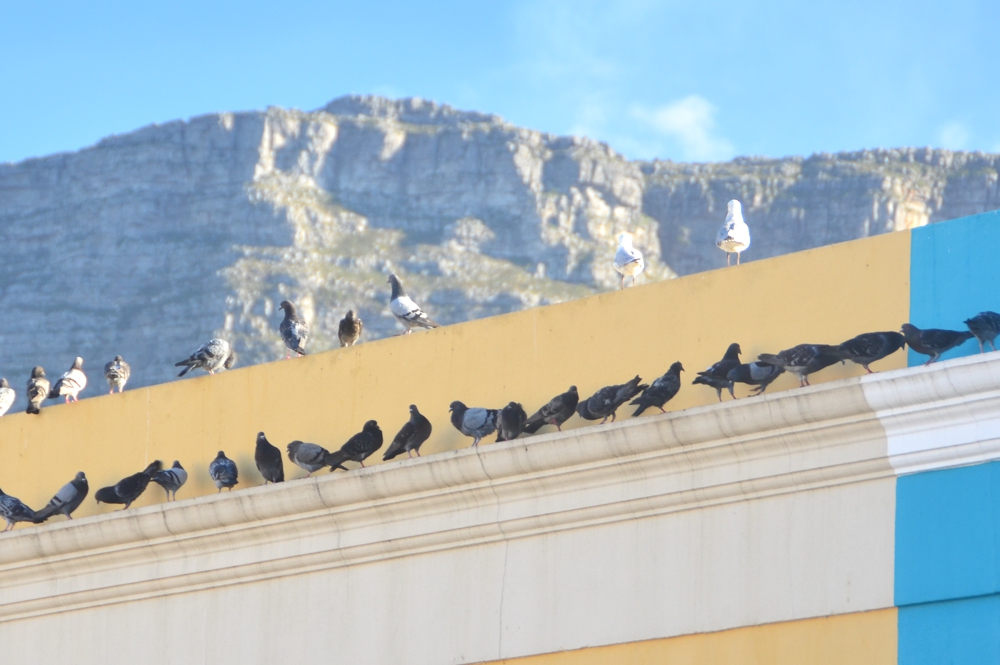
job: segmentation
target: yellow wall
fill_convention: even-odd
[[[623,382],[638,373],[649,382],[679,359],[687,369],[682,390],[668,408],[679,409],[716,401],[714,389],[689,385],[696,372],[719,359],[730,341],[742,344],[745,360],[805,342],[837,343],[863,331],[896,330],[907,318],[909,306],[909,233],[894,233],[522,312],[364,344],[350,348],[144,388],[44,408],[41,417],[13,414],[0,419],[0,487],[38,509],[78,470],[86,471],[93,491],[143,468],[151,459],[181,460],[192,477],[179,494],[181,499],[215,491],[207,476],[207,465],[220,447],[239,464],[242,487],[261,482],[252,461],[255,434],[262,429],[279,448],[296,438],[336,448],[372,417],[380,422],[388,442],[408,417],[407,406],[413,402],[433,421],[434,433],[423,449],[425,455],[470,444],[448,423],[448,404],[456,398],[471,406],[501,407],[511,400],[521,401],[529,413],[573,383],[584,397],[603,385]],[[862,368],[848,363],[814,375],[815,383],[864,373]],[[153,485],[135,506],[162,501],[163,491]],[[88,497],[78,516],[111,510]],[[876,370],[906,366],[904,353],[876,364]],[[797,387],[795,377],[781,376],[770,391]],[[297,479],[305,474],[286,461],[286,476]],[[566,426],[582,426],[576,415]]]
[[[610,663],[634,665],[720,665],[897,665],[897,609],[891,609],[742,628],[719,632],[585,649],[574,651],[498,661],[504,665],[605,665]]]

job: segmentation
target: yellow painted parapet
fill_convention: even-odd
[[[281,361],[84,400],[76,404],[45,407],[41,416],[14,414],[0,419],[0,487],[38,509],[78,470],[86,471],[92,491],[77,516],[107,511],[92,501],[96,489],[142,469],[152,459],[180,460],[191,476],[180,499],[216,492],[207,475],[207,465],[220,448],[239,464],[241,489],[262,482],[253,465],[254,436],[261,430],[281,449],[293,438],[336,449],[368,419],[377,419],[388,443],[408,417],[407,406],[413,402],[433,422],[434,432],[422,450],[425,455],[470,444],[448,421],[448,405],[457,398],[470,406],[501,407],[512,400],[521,402],[529,413],[573,383],[583,398],[604,385],[624,382],[638,373],[648,382],[663,373],[675,359],[685,364],[684,387],[668,407],[673,410],[714,402],[715,390],[689,384],[697,372],[720,358],[729,342],[740,342],[745,361],[804,342],[837,343],[862,332],[899,329],[909,310],[909,233],[894,233],[555,305],[369,343],[288,361]],[[814,383],[862,374],[862,368],[849,364],[830,368],[814,376]],[[161,488],[152,486],[134,506],[163,501]],[[877,364],[876,369],[904,367],[905,357],[901,352]],[[780,376],[768,392],[797,387],[794,377]],[[286,460],[287,479],[305,475]],[[566,427],[584,425],[575,415]],[[626,417],[635,407],[623,407],[618,414]]]

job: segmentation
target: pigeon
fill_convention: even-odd
[[[654,406],[664,413],[663,405],[675,396],[679,391],[681,385],[680,380],[680,372],[685,370],[679,361],[673,363],[665,374],[656,380],[637,398],[630,403],[639,407],[633,414],[633,418],[640,415],[648,408]]]
[[[940,355],[974,337],[973,332],[936,329],[928,329],[922,330],[908,323],[903,323],[901,331],[908,346],[918,353],[931,357],[924,365],[928,365],[938,360]]]
[[[110,389],[109,394],[113,393],[117,387],[119,393],[122,392],[130,376],[130,367],[128,363],[124,361],[121,355],[116,355],[113,361],[106,364],[104,370],[104,375]]]
[[[759,362],[781,367],[787,371],[796,375],[799,379],[801,387],[810,385],[808,375],[832,365],[843,361],[837,346],[821,344],[802,344],[782,351],[777,354],[760,354],[758,358]]]
[[[625,276],[632,276],[632,284],[634,287],[636,276],[644,270],[644,260],[641,252],[632,246],[632,234],[623,231],[618,237],[618,244],[613,263],[613,267],[621,276],[621,288],[625,289]]]
[[[838,348],[839,355],[845,360],[849,360],[864,367],[868,373],[873,373],[868,365],[884,358],[905,346],[905,341],[903,335],[894,331],[880,332],[864,333],[842,343]]]
[[[27,383],[26,391],[29,402],[26,412],[30,414],[40,414],[40,410],[43,400],[47,398],[50,388],[50,384],[48,380],[45,376],[44,368],[37,366],[32,369],[31,376]]]
[[[163,468],[161,460],[155,460],[146,467],[143,471],[124,478],[114,485],[99,489],[95,494],[96,503],[124,504],[123,510],[128,508],[145,490],[153,476]]]
[[[565,392],[553,398],[528,418],[523,428],[524,433],[533,434],[544,425],[556,425],[558,430],[561,431],[561,425],[574,414],[579,401],[577,388],[574,384]]]
[[[324,458],[330,453],[326,449],[319,445],[296,440],[291,442],[287,445],[287,450],[288,458],[295,464],[308,472],[306,477],[310,477],[312,473],[321,469],[326,466],[323,462]]]
[[[344,461],[358,461],[364,468],[364,460],[381,448],[383,441],[383,434],[375,420],[369,420],[364,425],[362,431],[354,435],[336,452],[328,454],[324,459],[324,464],[334,469],[339,468],[347,470],[343,465]]]
[[[608,386],[600,389],[596,393],[586,400],[582,400],[577,406],[576,411],[583,419],[590,420],[602,419],[600,424],[604,424],[610,416],[613,423],[616,416],[616,410],[624,403],[636,397],[639,393],[648,388],[648,384],[640,384],[641,379],[638,375],[625,384]]]
[[[763,393],[771,382],[785,371],[783,367],[760,362],[753,362],[748,364],[741,364],[729,371],[727,375],[729,391],[735,398],[733,384],[737,382],[758,386],[751,394],[758,395]]]
[[[470,408],[460,401],[453,401],[449,406],[451,424],[463,434],[474,439],[471,447],[477,447],[482,438],[494,432],[496,428],[499,411],[495,409],[491,409],[476,407]]]
[[[405,334],[409,334],[414,327],[433,328],[441,327],[426,315],[414,301],[407,296],[396,274],[390,274],[386,282],[391,283],[392,290],[390,304],[390,309],[393,315],[406,327]]]
[[[15,400],[16,394],[14,390],[9,385],[7,378],[0,378],[0,417],[7,413]]]
[[[740,262],[740,254],[749,247],[751,241],[749,228],[743,219],[740,202],[736,199],[728,201],[726,221],[717,234],[716,245],[727,253],[727,266],[730,265],[732,252],[737,254],[737,266]]]
[[[35,523],[42,523],[52,516],[58,514],[65,515],[68,519],[72,519],[72,514],[81,504],[89,492],[89,484],[84,472],[78,472],[73,480],[66,484],[56,493],[45,507],[35,513],[34,518]]]
[[[342,348],[356,344],[362,333],[363,329],[363,321],[355,315],[353,310],[348,310],[346,316],[340,320],[338,334]]]
[[[229,369],[235,364],[236,354],[228,342],[222,339],[214,338],[204,344],[186,359],[174,364],[178,367],[185,367],[177,376],[182,377],[192,369],[199,368],[204,370],[211,374],[222,368]]]
[[[61,396],[65,396],[65,402],[78,401],[78,394],[87,386],[87,379],[82,370],[83,360],[81,357],[77,357],[74,361],[70,369],[65,373],[52,385],[48,394],[48,399],[55,399]]]
[[[507,406],[500,410],[497,420],[497,427],[498,435],[496,441],[498,442],[516,439],[523,432],[527,419],[527,415],[521,404],[511,401]]]
[[[209,464],[209,474],[220,494],[222,488],[227,488],[231,491],[232,487],[238,484],[238,470],[234,461],[226,457],[224,452],[221,450],[217,452],[217,457]]]
[[[415,405],[409,405],[410,419],[404,424],[391,443],[383,456],[383,461],[388,461],[401,454],[405,451],[411,458],[414,451],[419,456],[419,447],[428,439],[432,431],[432,426],[429,420],[420,413]]]
[[[276,483],[284,481],[283,463],[280,450],[269,442],[263,432],[259,432],[256,441],[256,447],[254,457],[257,468],[265,480],[265,485],[267,482]]]
[[[0,490],[0,516],[8,523],[4,531],[12,530],[17,522],[33,522],[35,518],[35,512],[17,498],[7,494]]]
[[[740,359],[741,349],[738,343],[731,343],[727,349],[722,360],[708,367],[705,371],[699,372],[697,377],[691,382],[695,385],[700,384],[707,385],[716,389],[719,402],[721,402],[722,389],[727,388],[734,399],[733,385],[727,378],[730,371],[740,366]]]
[[[981,353],[985,352],[984,344],[988,343],[996,352],[994,340],[1000,333],[1000,314],[990,311],[984,311],[965,321],[964,322],[979,342]]]
[[[152,476],[151,480],[159,485],[165,490],[168,500],[176,500],[176,491],[182,487],[186,482],[188,475],[186,471],[181,465],[179,461],[175,460],[171,468],[164,470],[159,470]]]
[[[309,336],[309,329],[305,320],[297,315],[295,306],[288,301],[283,301],[278,305],[284,312],[284,317],[279,326],[279,332],[284,343],[287,348],[286,359],[289,359],[292,351],[296,352],[299,357],[306,355],[305,347]]]

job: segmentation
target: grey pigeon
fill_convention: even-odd
[[[507,406],[501,409],[497,421],[497,427],[498,435],[496,441],[498,442],[516,439],[523,432],[527,419],[527,414],[520,403],[511,401]]]
[[[363,323],[361,319],[356,316],[353,310],[348,310],[347,314],[339,323],[338,336],[340,341],[341,347],[351,346],[357,343],[363,331]]]
[[[499,410],[478,407],[470,408],[460,401],[453,401],[450,406],[451,415],[450,419],[453,426],[466,436],[473,438],[472,446],[477,447],[481,439],[495,431]]]
[[[300,356],[306,355],[305,347],[309,336],[309,329],[305,320],[297,314],[295,306],[288,301],[283,301],[278,305],[284,312],[284,317],[279,326],[279,332],[284,343],[287,348],[286,359],[290,359],[290,352],[294,351]]]
[[[798,377],[801,387],[810,385],[808,375],[842,361],[838,347],[824,344],[801,344],[782,351],[777,354],[760,354],[757,361],[772,365],[779,366]]]
[[[926,329],[922,330],[906,322],[902,327],[901,332],[910,348],[919,353],[930,357],[925,366],[937,361],[943,353],[960,345],[975,336],[972,332],[937,329]]]
[[[753,362],[746,364],[741,364],[728,372],[727,378],[729,382],[728,389],[735,399],[733,383],[741,383],[758,386],[751,394],[756,395],[762,394],[773,380],[785,371],[783,367],[759,362]]]
[[[187,472],[182,466],[179,461],[175,460],[171,468],[164,470],[159,470],[152,476],[151,480],[162,487],[166,492],[168,501],[172,500],[176,501],[176,492],[186,483],[188,476]]]
[[[342,464],[346,461],[354,461],[360,463],[364,468],[364,461],[381,447],[383,443],[383,434],[375,420],[369,420],[364,425],[362,431],[354,435],[336,452],[330,453],[324,460],[324,464],[334,469],[339,468],[347,470]]]
[[[0,378],[0,417],[6,414],[12,405],[16,397],[16,393],[10,386],[6,378]]]
[[[40,366],[36,366],[32,369],[31,376],[27,383],[26,389],[27,397],[29,402],[26,412],[30,414],[40,414],[41,403],[47,398],[50,388],[50,384],[48,380],[45,376],[45,370]]]
[[[410,417],[397,434],[383,455],[383,460],[388,461],[405,452],[411,457],[414,451],[419,456],[419,447],[428,439],[432,431],[432,426],[429,420],[420,413],[415,405],[409,405]]]
[[[291,442],[287,446],[287,453],[290,460],[295,464],[308,472],[306,477],[310,477],[312,473],[325,467],[323,460],[330,454],[328,450],[316,444],[296,440]]]
[[[629,404],[639,406],[632,415],[635,417],[640,415],[648,408],[652,406],[660,409],[661,412],[665,413],[663,406],[678,393],[681,386],[680,372],[685,370],[679,361],[673,363],[665,374],[657,379],[637,398]]]
[[[893,331],[879,332],[864,333],[842,343],[838,346],[838,353],[843,359],[851,361],[864,367],[868,373],[872,373],[869,365],[890,355],[905,346],[905,339],[901,333]]]
[[[230,369],[235,362],[236,358],[235,352],[226,340],[214,338],[204,344],[186,359],[174,364],[178,367],[185,367],[177,376],[181,377],[193,369],[201,369],[211,374],[223,368]]]
[[[269,442],[263,432],[259,432],[257,436],[255,453],[254,457],[257,468],[265,480],[265,485],[267,482],[276,483],[284,481],[283,463],[280,450]]]
[[[48,396],[49,399],[55,399],[61,396],[65,397],[65,402],[78,401],[78,394],[87,386],[87,376],[82,372],[83,358],[77,357],[74,361],[70,369],[59,378],[51,387]]]
[[[120,394],[130,377],[130,367],[128,363],[124,361],[121,355],[116,355],[114,359],[105,365],[104,372],[104,376],[110,388],[109,394],[114,392],[116,388]]]
[[[395,317],[406,327],[405,334],[409,334],[414,327],[431,328],[440,327],[438,323],[430,319],[412,299],[407,296],[396,274],[390,274],[387,280],[391,285],[390,310]]]
[[[209,475],[221,494],[221,489],[226,488],[230,490],[238,483],[238,470],[234,461],[226,457],[224,452],[221,450],[217,452],[217,457],[209,464]]]
[[[12,530],[17,522],[33,522],[35,519],[35,512],[17,498],[7,494],[0,490],[0,516],[8,523],[4,531]]]
[[[707,385],[716,389],[719,402],[723,401],[721,396],[723,388],[727,388],[735,400],[732,383],[727,378],[730,371],[741,365],[739,357],[741,353],[740,345],[732,342],[727,349],[722,359],[709,367],[704,371],[698,373],[692,384],[698,384]]]
[[[579,401],[577,388],[574,384],[565,392],[553,398],[527,419],[523,428],[524,433],[533,434],[544,425],[556,425],[558,430],[561,431],[561,426],[574,414]]]
[[[145,490],[153,476],[163,468],[161,460],[155,460],[146,467],[143,471],[124,478],[114,485],[99,489],[95,494],[96,503],[124,504],[124,509],[128,508]]]
[[[603,387],[586,400],[581,400],[576,410],[579,415],[586,420],[594,420],[601,419],[601,424],[605,423],[609,417],[614,421],[616,417],[616,411],[621,405],[635,397],[649,386],[645,384],[640,384],[641,379],[638,375],[631,380],[624,384]]]
[[[35,513],[35,523],[42,523],[52,516],[58,514],[65,515],[68,519],[72,519],[72,514],[82,503],[89,491],[89,484],[84,472],[78,472],[73,480],[66,484],[56,493],[45,507]]]
[[[1000,333],[1000,314],[992,311],[984,311],[964,321],[970,331],[977,339],[979,343],[981,353],[985,352],[984,344],[988,343],[996,352],[995,339]]]

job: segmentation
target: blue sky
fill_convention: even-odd
[[[243,3],[28,2],[0,0],[0,162],[77,149],[148,124],[213,112],[261,109],[271,105],[312,109],[349,92],[418,97],[500,115],[516,124],[558,134],[582,134],[603,140],[628,157],[707,161],[746,155],[783,156],[876,147],[927,146],[1000,152],[1000,50],[997,45],[1000,5],[996,0],[936,2],[795,2],[631,1],[453,2],[417,3],[400,1]]]

